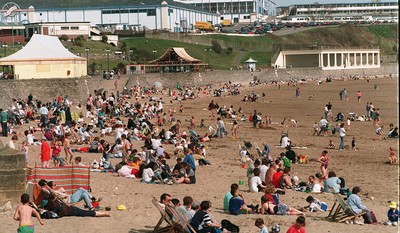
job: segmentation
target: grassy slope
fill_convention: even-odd
[[[269,65],[273,52],[269,52],[265,48],[274,44],[324,44],[348,46],[380,46],[382,55],[392,55],[398,53],[397,44],[398,36],[397,25],[371,25],[365,26],[343,25],[336,27],[325,28],[321,27],[313,29],[279,37],[272,34],[256,37],[248,37],[217,35],[208,35],[213,39],[224,41],[227,45],[232,46],[233,52],[230,54],[223,53],[219,54],[213,51],[208,52],[209,46],[197,45],[168,40],[162,40],[146,38],[124,38],[128,48],[144,49],[151,58],[161,56],[168,47],[184,47],[192,57],[202,60],[209,61],[215,69],[226,69],[237,66],[237,61],[243,62],[250,57],[258,61],[257,66],[264,67]],[[120,49],[100,42],[88,41],[84,41],[82,47],[72,46],[72,42],[64,42],[64,44],[72,53],[79,53],[83,56],[86,56],[85,47],[90,48],[89,56],[91,64],[94,60],[97,64],[102,64],[103,69],[107,69],[107,56],[106,49],[110,49],[112,53]],[[118,62],[127,63],[124,61],[113,59],[110,55],[110,68],[117,67]],[[9,47],[6,54],[9,55],[19,49],[18,47],[13,48]],[[238,50],[245,48],[242,56]],[[153,50],[158,51],[153,56]]]

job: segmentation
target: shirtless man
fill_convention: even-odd
[[[73,156],[74,156],[70,147],[71,145],[70,146],[70,141],[69,136],[70,138],[70,133],[66,133],[65,135],[64,144],[64,150],[66,155],[65,160],[66,161],[68,161],[68,155],[70,155],[69,163],[71,164],[72,162]]]
[[[34,231],[34,227],[32,223],[32,214],[33,216],[34,214],[42,226],[44,223],[40,217],[40,214],[34,209],[28,205],[29,203],[29,195],[27,194],[22,194],[21,197],[21,201],[22,205],[19,205],[16,210],[13,217],[14,220],[19,221],[19,227],[17,231],[19,233],[33,233]]]
[[[122,143],[122,148],[123,150],[122,161],[125,162],[127,157],[128,159],[131,153],[131,144],[127,139],[125,134],[123,134],[121,135]]]

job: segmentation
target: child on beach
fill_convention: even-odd
[[[351,142],[352,150],[356,151],[357,150],[356,145],[356,139],[354,136]]]
[[[331,149],[335,149],[335,143],[334,145],[333,140],[329,140],[328,148]]]
[[[259,228],[260,229],[260,233],[269,233],[268,230],[267,226],[265,224],[263,219],[259,218],[257,220],[256,218],[255,225],[255,226]]]
[[[307,232],[305,230],[305,225],[306,225],[305,221],[305,217],[304,216],[300,216],[296,219],[296,223],[289,228],[286,233],[303,233]]]
[[[205,128],[204,119],[201,119],[201,121],[199,127],[200,128]]]
[[[233,140],[237,140],[238,130],[238,124],[236,120],[234,120],[231,131],[232,131],[232,138]]]
[[[253,171],[254,176],[250,178],[249,182],[249,186],[250,192],[256,193],[257,192],[263,191],[265,188],[265,187],[262,183],[262,181],[260,177],[259,178],[260,172],[260,170],[257,166]]]
[[[28,156],[29,150],[28,141],[26,140],[24,141],[23,141],[21,149],[21,152],[25,154],[26,164],[27,167],[28,165]]]
[[[320,200],[313,198],[315,197],[309,196],[306,199],[306,201],[310,204],[304,208],[310,211],[310,212],[327,211],[327,204],[324,202],[318,201]]]
[[[388,218],[388,222],[385,223],[385,225],[387,225],[398,226],[399,212],[399,210],[397,208],[397,203],[395,202],[390,202],[389,209],[387,214]]]
[[[318,160],[321,164],[321,169],[322,177],[326,177],[327,175],[327,169],[329,160],[327,155],[329,151],[323,150],[321,154],[321,156]]]
[[[41,151],[39,155],[37,156],[41,158],[42,166],[44,168],[48,168],[49,166],[50,154],[50,147],[47,141],[46,137],[43,136],[41,140]]]
[[[61,150],[60,142],[54,140],[52,143],[51,150],[52,148],[52,159],[55,167],[61,166],[60,165],[60,160],[59,162]]]
[[[398,158],[397,157],[393,151],[390,152],[389,163],[392,164],[397,164],[398,162]]]
[[[346,124],[347,128],[347,130],[349,130],[351,125],[351,121],[350,118],[347,118]]]
[[[22,194],[21,197],[21,201],[22,205],[19,205],[16,210],[13,216],[13,220],[19,221],[19,227],[17,231],[19,233],[30,232],[34,233],[34,226],[32,223],[32,215],[36,216],[41,225],[45,225],[41,218],[39,213],[36,210],[29,206],[29,195],[27,194]]]

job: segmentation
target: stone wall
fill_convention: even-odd
[[[0,144],[0,180],[0,206],[1,206],[8,201],[18,201],[21,195],[25,190],[25,169],[24,171],[25,163],[25,155],[14,149],[7,147],[3,147],[1,142]]]
[[[324,79],[327,77],[341,77],[358,75],[359,77],[366,76],[379,76],[393,74],[398,74],[398,69],[397,64],[389,64],[385,65],[382,65],[381,68],[375,69],[356,69],[332,70],[324,71],[318,68],[303,68],[281,69],[275,70],[271,69],[253,73],[253,76],[248,70],[222,71],[205,71],[198,73],[178,73],[162,74],[156,73],[148,74],[132,75],[127,83],[128,88],[133,85],[149,86],[153,86],[155,82],[161,82],[165,88],[175,87],[177,82],[184,86],[203,85],[211,83],[226,83],[229,81],[247,84],[252,80],[256,78],[261,80],[263,82],[278,81],[280,80],[287,81],[293,78],[298,79]]]
[[[67,79],[43,79],[21,80],[0,80],[0,108],[8,108],[12,103],[13,98],[17,99],[20,98],[26,99],[31,92],[35,99],[39,99],[43,101],[50,101],[61,93],[65,96],[68,96],[68,99],[74,102],[80,102],[85,103],[88,95],[88,92],[93,93],[93,89],[98,89],[101,81],[97,78],[71,78]]]

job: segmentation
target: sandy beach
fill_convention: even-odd
[[[356,112],[360,116],[366,114],[365,106],[367,102],[373,102],[374,106],[380,109],[381,123],[384,127],[384,136],[388,131],[390,122],[397,127],[399,123],[398,86],[398,79],[383,79],[371,79],[368,83],[365,79],[355,80],[338,80],[320,85],[313,82],[298,85],[301,91],[300,97],[295,96],[295,86],[281,85],[280,89],[274,85],[263,85],[250,87],[245,83],[240,95],[216,97],[202,95],[196,99],[183,101],[183,113],[176,112],[176,118],[181,120],[185,131],[190,123],[184,120],[194,116],[198,125],[201,119],[205,119],[206,126],[215,125],[216,117],[210,117],[206,108],[211,100],[228,107],[233,104],[234,109],[242,108],[247,117],[255,110],[272,117],[272,122],[280,122],[285,118],[297,120],[298,127],[285,127],[274,123],[272,127],[255,129],[250,122],[239,122],[239,139],[235,141],[230,138],[231,119],[224,119],[228,133],[228,137],[217,139],[205,143],[208,159],[212,162],[212,166],[200,166],[196,172],[196,184],[165,185],[140,183],[139,179],[119,178],[116,173],[107,173],[91,172],[92,195],[103,198],[101,206],[108,206],[112,209],[110,218],[90,218],[68,217],[52,220],[45,220],[45,225],[41,227],[35,219],[36,232],[50,233],[55,232],[128,232],[133,233],[152,232],[161,215],[151,202],[152,197],[159,198],[162,193],[168,193],[182,201],[184,196],[192,196],[196,201],[210,200],[212,204],[212,213],[217,220],[227,219],[240,227],[240,233],[260,232],[254,225],[255,218],[263,218],[269,228],[275,224],[281,225],[281,232],[285,232],[295,222],[296,216],[283,216],[252,214],[232,216],[222,210],[223,199],[231,184],[242,180],[246,182],[240,188],[248,204],[260,204],[261,193],[249,193],[245,169],[241,167],[238,146],[245,140],[259,146],[264,142],[270,146],[272,157],[276,158],[284,149],[276,147],[279,143],[282,132],[287,132],[293,144],[306,147],[306,149],[295,149],[296,153],[308,155],[309,164],[293,164],[291,174],[299,177],[300,181],[307,181],[308,176],[320,171],[317,160],[331,139],[338,146],[340,141],[339,135],[313,136],[313,124],[323,116],[325,104],[331,101],[333,116],[342,111],[346,120],[349,112]],[[361,122],[353,120],[345,138],[346,151],[329,150],[329,171],[335,171],[338,176],[345,178],[347,187],[361,186],[362,190],[361,196],[364,204],[375,213],[378,223],[373,225],[350,225],[328,221],[326,212],[306,213],[306,233],[343,232],[399,232],[397,227],[382,225],[387,219],[386,215],[389,208],[388,201],[399,201],[399,166],[387,164],[391,146],[398,155],[399,143],[398,139],[373,140],[376,136],[372,121]],[[299,208],[307,205],[306,199],[307,193],[288,190],[285,195],[280,196],[281,201],[291,207]],[[0,220],[3,224],[1,232],[15,232],[19,224],[12,220],[12,212],[0,213]],[[75,153],[76,156],[81,156],[84,164],[89,164],[95,159],[99,159],[102,154]],[[266,97],[261,97],[255,102],[241,102],[242,97],[253,92],[260,95],[265,92]],[[39,147],[30,146],[29,164],[39,163],[38,154]],[[330,194],[318,194],[313,196],[333,207],[334,196]],[[157,95],[165,100],[164,109],[179,108],[180,104],[176,100],[171,104],[168,95]],[[339,90],[347,88],[349,101],[339,100]],[[358,151],[349,150],[352,137],[356,137]],[[132,144],[135,149],[140,149],[144,141],[134,141]],[[105,89],[113,89],[112,80],[104,82]],[[121,204],[125,205],[127,209],[119,212],[115,207]],[[362,91],[361,103],[357,101],[357,91]],[[172,153],[173,145],[165,145],[165,150]],[[195,129],[200,135],[204,135],[207,129]],[[175,159],[171,158],[167,161],[171,167],[175,165]],[[112,157],[111,162],[114,166],[121,160]],[[113,136],[104,138],[113,144]],[[307,99],[311,93],[315,97],[311,100]],[[329,123],[336,124],[333,119],[329,119]],[[250,152],[256,155],[254,147]],[[83,202],[76,205],[83,208]],[[22,145],[20,139],[17,146]],[[36,138],[42,136],[37,133]]]

